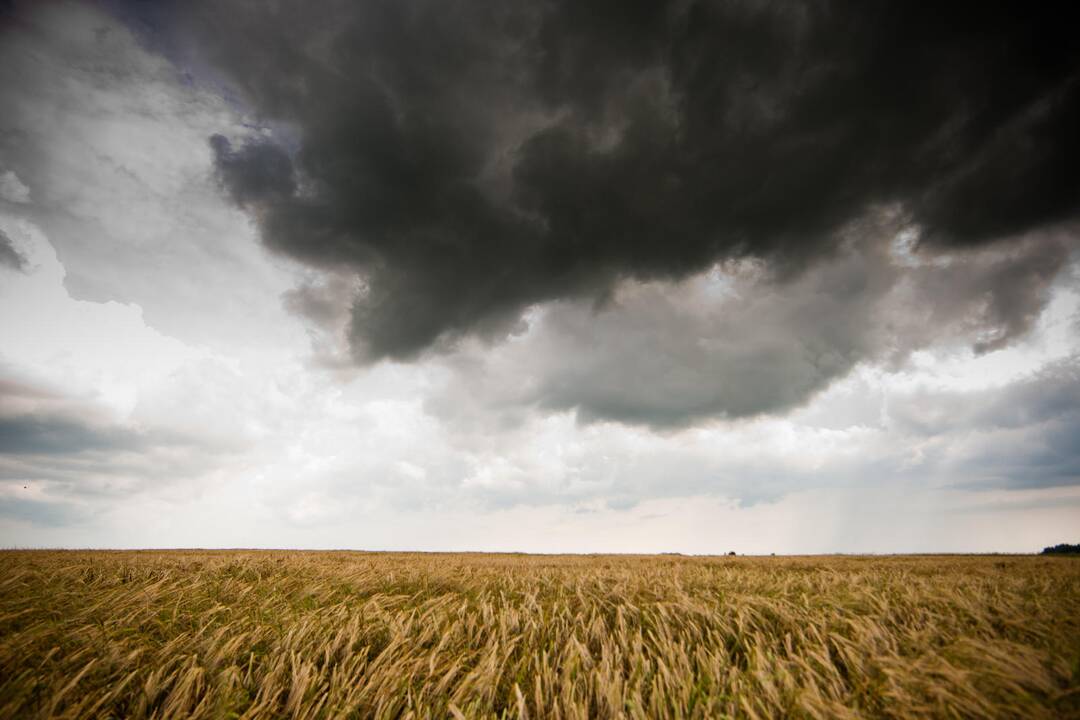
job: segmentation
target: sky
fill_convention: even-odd
[[[259,547],[568,552],[798,553],[1027,552],[1080,538],[1080,45],[1053,4],[985,3],[939,7],[907,2],[445,2],[434,0],[327,1],[316,13],[302,1],[59,2],[0,2],[0,547]]]

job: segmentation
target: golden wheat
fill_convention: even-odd
[[[221,551],[120,552],[12,551],[0,553],[0,717],[247,718],[631,718],[1080,717],[1080,561],[1039,557],[733,558]]]

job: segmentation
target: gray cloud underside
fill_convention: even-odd
[[[0,501],[0,518],[13,520],[38,525],[53,527],[65,527],[77,523],[92,514],[88,510],[71,503],[62,501],[54,502],[17,498]]]
[[[0,229],[0,264],[14,270],[21,271],[25,270],[27,265],[27,260],[14,245],[8,235]]]
[[[1075,485],[1080,479],[1080,356],[1055,363],[1001,389],[966,393],[948,392],[921,392],[890,402],[889,414],[893,428],[903,435],[926,438],[925,452],[929,463],[951,471],[960,485],[1023,488]]]
[[[268,246],[313,266],[360,273],[367,289],[353,297],[350,333],[356,359],[411,358],[443,337],[503,332],[527,305],[564,297],[606,297],[619,279],[678,279],[725,258],[761,257],[783,276],[794,275],[836,249],[837,231],[877,204],[900,205],[930,248],[974,247],[1074,216],[1080,197],[1080,62],[1070,25],[1053,6],[1003,3],[927,8],[912,3],[570,2],[445,4],[420,0],[332,4],[315,14],[303,3],[279,2],[271,13],[258,3],[185,4],[156,40],[178,57],[197,55],[275,127],[293,128],[295,139],[234,145],[221,136],[212,139],[221,178],[234,200],[252,211]]]
[[[745,434],[751,425],[741,424],[729,428],[738,438],[726,454],[715,453],[715,444],[726,442],[722,434],[696,440],[694,430],[676,436],[682,447],[650,442],[650,433],[629,441],[591,444],[588,452],[572,458],[573,470],[564,484],[551,487],[505,485],[474,490],[478,498],[496,508],[522,504],[564,504],[602,502],[613,508],[629,508],[648,498],[689,496],[717,493],[750,504],[773,501],[798,489],[878,486],[923,489],[927,487],[1022,490],[1074,486],[1080,481],[1080,374],[1080,357],[1075,356],[999,388],[962,392],[918,390],[876,394],[873,387],[856,387],[856,400],[865,406],[862,421],[817,434],[809,424],[795,429],[806,453],[813,454],[816,441],[832,447],[820,464],[784,463],[776,445],[761,435]]]
[[[120,423],[103,416],[99,408],[46,387],[38,386],[16,377],[0,377],[0,482],[7,481],[14,487],[35,483],[45,485],[45,493],[37,499],[23,498],[28,502],[53,501],[58,497],[96,497],[125,496],[151,485],[161,485],[205,472],[237,448],[215,438],[199,436],[162,427],[143,428]]]
[[[578,301],[548,305],[529,330],[512,343],[470,355],[467,362],[452,361],[453,379],[426,403],[431,412],[458,426],[490,423],[489,414],[511,424],[524,407],[577,411],[580,421],[613,421],[662,429],[678,429],[712,418],[736,419],[784,412],[803,404],[864,361],[900,366],[914,349],[944,345],[944,350],[972,347],[983,352],[1000,347],[1029,332],[1049,298],[1060,267],[1069,260],[1068,242],[1051,236],[963,253],[963,261],[905,267],[890,251],[887,243],[866,241],[861,234],[886,235],[891,219],[887,216],[849,228],[849,243],[814,269],[782,284],[760,278],[755,266],[697,277],[679,286],[661,283],[625,284],[600,309]]]
[[[46,455],[69,454],[98,450],[132,450],[143,446],[144,442],[136,433],[111,427],[100,428],[74,418],[50,416],[23,415],[11,417],[0,417],[0,454],[42,454]]]

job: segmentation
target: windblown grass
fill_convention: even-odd
[[[0,553],[0,717],[250,718],[425,717],[631,718],[1080,717],[1080,561],[1047,557],[739,558],[383,554],[220,551],[126,552],[13,551]]]

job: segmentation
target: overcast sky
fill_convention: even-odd
[[[210,2],[0,2],[0,546],[241,547],[740,553],[1029,551],[1080,537],[1080,44],[1050,4],[988,3],[954,9],[908,2],[548,2],[373,0],[320,3],[217,0]]]

